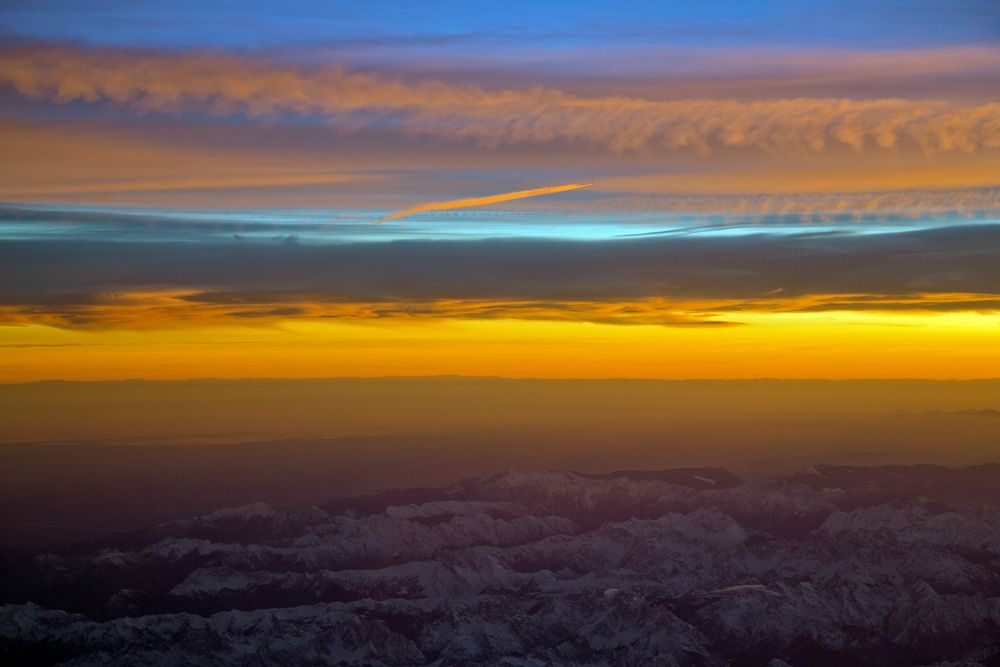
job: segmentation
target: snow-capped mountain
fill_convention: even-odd
[[[12,664],[121,665],[791,665],[1000,665],[1000,465],[952,469],[929,466],[844,467],[818,466],[787,477],[748,483],[721,469],[630,471],[599,475],[564,472],[524,473],[510,471],[441,488],[389,491],[291,512],[254,504],[149,528],[122,540],[12,560],[4,570],[0,595],[0,658]]]

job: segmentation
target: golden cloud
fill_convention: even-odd
[[[454,320],[504,320],[595,323],[618,325],[648,325],[672,327],[713,327],[742,325],[748,316],[826,312],[863,313],[964,313],[993,314],[1000,312],[1000,298],[995,294],[967,293],[919,293],[896,295],[847,293],[841,294],[770,295],[763,298],[735,299],[669,299],[654,297],[623,300],[447,299],[370,301],[263,300],[245,302],[205,299],[201,291],[172,289],[137,291],[99,295],[84,303],[18,305],[0,305],[0,326],[41,325],[65,329],[126,330],[186,329],[201,326],[238,325],[267,328],[289,320],[323,321],[390,326],[400,324]]]
[[[290,114],[325,117],[348,127],[393,122],[406,132],[455,140],[471,139],[488,148],[506,144],[561,142],[581,143],[617,151],[685,149],[703,153],[722,148],[752,148],[775,153],[819,153],[837,145],[857,150],[913,146],[929,153],[948,151],[970,152],[1000,148],[1000,104],[965,105],[951,102],[892,99],[861,100],[817,98],[773,99],[752,101],[707,99],[664,101],[618,96],[582,97],[547,88],[493,90],[433,81],[411,83],[329,67],[309,68],[214,54],[170,54],[43,46],[5,49],[0,56],[0,82],[33,99],[116,103],[135,110],[174,113],[193,111],[268,117]]]

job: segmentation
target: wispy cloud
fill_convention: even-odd
[[[45,323],[63,327],[183,327],[196,320],[269,322],[278,319],[332,319],[367,322],[424,319],[541,319],[688,326],[740,321],[753,314],[826,313],[830,312],[935,314],[1000,312],[1000,232],[994,224],[962,226],[876,234],[824,233],[727,235],[650,237],[581,242],[528,239],[343,243],[326,245],[232,240],[191,243],[192,236],[135,242],[108,231],[88,240],[44,238],[0,243],[0,311],[0,324]]]
[[[1000,149],[1000,103],[973,105],[923,100],[806,98],[755,100],[700,99],[664,101],[622,96],[584,97],[549,88],[493,89],[431,81],[412,83],[330,67],[309,68],[213,54],[168,54],[57,47],[16,47],[0,51],[0,82],[33,99],[115,103],[138,111],[176,113],[193,111],[266,117],[292,115],[325,117],[349,127],[392,127],[414,134],[455,141],[471,139],[483,146],[558,142],[577,143],[618,151],[640,150],[709,152],[721,148],[751,148],[778,153],[818,153],[836,146],[860,150],[913,146],[928,152]]]
[[[425,203],[413,207],[397,211],[375,223],[383,223],[423,212],[471,208],[521,199],[544,196],[586,188],[592,186],[592,183],[582,183],[538,188],[486,196]]]
[[[303,174],[254,175],[243,176],[167,179],[163,180],[103,181],[84,183],[41,185],[34,188],[0,188],[0,197],[21,198],[32,195],[59,195],[105,193],[192,190],[206,190],[236,188],[251,188],[331,184],[357,181],[364,177],[345,174]]]
[[[389,47],[389,54],[344,49],[335,53],[366,70],[379,69],[447,80],[456,83],[473,83],[487,76],[509,87],[530,88],[541,85],[583,95],[623,95],[656,99],[717,98],[761,99],[771,97],[923,98],[992,101],[1000,73],[1000,48],[992,46],[952,46],[940,48],[880,49],[779,48],[689,48],[630,44],[614,47],[603,43],[598,47],[590,45],[493,50],[481,48],[454,57],[427,59],[427,55]]]
[[[173,198],[183,193],[206,192],[218,201],[218,191],[233,190],[255,193],[313,186],[318,189],[348,183],[357,191],[361,182],[373,183],[385,180],[378,174],[345,169],[333,163],[313,156],[293,155],[281,147],[269,149],[249,146],[229,147],[207,144],[190,138],[152,137],[120,128],[117,132],[94,123],[39,123],[2,120],[0,124],[0,153],[17,163],[15,169],[10,169],[0,184],[0,200],[11,201],[69,199],[78,201],[101,195],[148,197],[155,192]]]

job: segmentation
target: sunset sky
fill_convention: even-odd
[[[265,3],[241,2],[4,2],[0,19],[0,381],[448,375],[560,378],[1000,378],[1000,5],[993,1],[687,2]]]

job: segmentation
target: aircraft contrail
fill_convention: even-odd
[[[541,196],[574,190],[592,186],[592,183],[581,183],[546,187],[487,196],[435,202],[431,202],[395,212],[382,219],[373,222],[379,224],[422,212],[476,207],[519,199]]]

